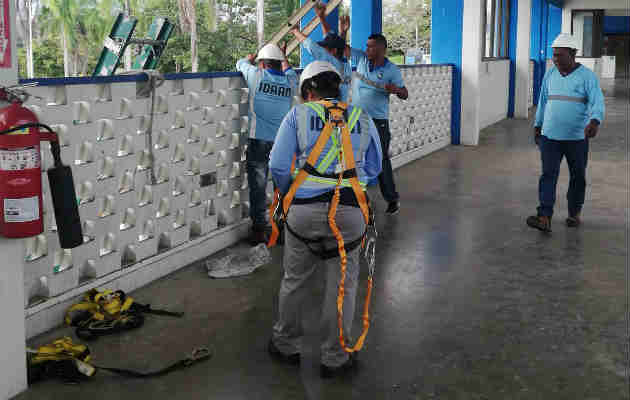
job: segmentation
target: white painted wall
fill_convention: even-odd
[[[461,143],[465,145],[477,145],[479,140],[480,122],[480,80],[483,21],[483,0],[464,0],[463,21],[462,60],[462,83],[461,106]]]
[[[597,77],[601,78],[602,76],[602,58],[578,58],[577,61],[594,72]]]
[[[528,102],[529,95],[530,63],[530,47],[531,39],[530,35],[531,27],[531,0],[519,0],[518,5],[517,39],[516,54],[515,91],[515,103],[514,114],[515,118],[528,118],[529,111]]]
[[[482,129],[506,118],[508,109],[509,85],[509,74],[510,60],[498,60],[494,61],[483,61],[480,76],[480,107],[479,111],[480,127]]]
[[[610,79],[615,78],[616,72],[616,56],[602,56],[601,61],[602,61],[601,74],[601,78],[606,78]]]
[[[607,9],[605,12],[605,16],[630,16],[630,8],[625,8],[627,9]],[[626,3],[626,7],[628,6]]]

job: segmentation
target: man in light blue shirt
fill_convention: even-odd
[[[591,70],[576,62],[575,58],[578,47],[574,36],[562,32],[552,44],[554,66],[545,74],[542,84],[534,127],[535,131],[535,140],[540,148],[542,163],[542,175],[539,182],[539,205],[537,215],[528,217],[527,225],[545,232],[551,232],[551,222],[556,194],[556,187],[562,158],[566,157],[570,175],[569,189],[567,195],[569,217],[565,220],[568,227],[578,227],[581,223],[580,217],[585,196],[586,181],[585,176],[588,157],[589,140],[597,135],[599,126],[604,119],[605,107],[603,94],[597,77]]]
[[[252,234],[249,241],[253,245],[267,242],[266,231],[267,224],[266,217],[266,188],[267,184],[269,155],[280,124],[291,107],[292,101],[296,91],[298,80],[297,74],[290,66],[283,51],[277,46],[273,44],[268,44],[261,49],[257,57],[252,55],[238,61],[236,67],[243,75],[249,88],[249,137],[247,151],[247,172],[250,195],[250,217],[252,221]]]
[[[344,31],[343,18],[340,35],[334,33],[325,18],[325,6],[320,4],[314,7],[315,12],[320,21],[324,36],[324,40],[317,42],[306,36],[296,27],[291,31],[297,40],[301,42],[307,52],[312,56],[315,61],[326,61],[333,65],[341,75],[340,100],[348,103],[350,87],[352,76],[352,68],[349,60],[344,55],[346,47],[346,43],[345,39],[347,28]]]
[[[386,213],[392,215],[399,212],[399,196],[395,186],[389,152],[389,147],[391,139],[391,133],[389,129],[389,95],[394,94],[405,101],[408,97],[408,92],[404,84],[400,70],[397,65],[393,64],[386,58],[387,40],[382,34],[373,34],[368,39],[366,52],[355,49],[350,49],[352,62],[356,67],[356,71],[353,75],[352,84],[352,102],[370,114],[379,132],[383,153],[383,170],[378,179],[382,195],[388,203]]]

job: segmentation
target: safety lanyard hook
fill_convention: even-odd
[[[199,347],[201,348],[194,349],[190,357],[185,360],[185,365],[188,366],[200,361],[210,358],[211,354],[210,350],[208,348],[204,347]]]

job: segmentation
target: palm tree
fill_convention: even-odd
[[[196,1],[196,0],[178,0],[177,2],[179,10],[179,16],[181,31],[190,33],[190,40],[192,72],[198,72],[197,34]]]
[[[77,9],[77,4],[76,0],[46,0],[47,4],[61,27],[61,39],[63,51],[64,72],[64,76],[70,76],[74,73],[71,69],[70,50],[69,46],[76,47],[76,33],[74,29],[75,14]]]
[[[264,41],[264,0],[257,0],[256,5],[257,5],[256,12],[257,30],[258,46],[259,50],[263,45]]]
[[[40,4],[39,2],[31,0],[16,0],[16,11],[17,19],[20,24],[19,27],[26,51],[26,56],[27,78],[34,78],[33,49],[33,23],[39,8]]]
[[[217,7],[216,0],[208,0],[208,10],[207,19],[208,29],[212,32],[216,32],[218,27],[217,20]]]

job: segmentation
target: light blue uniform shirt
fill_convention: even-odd
[[[350,62],[346,60],[342,61],[328,53],[326,50],[310,38],[308,38],[302,42],[304,49],[310,53],[314,60],[319,61],[325,61],[331,63],[336,68],[338,72],[342,74],[341,78],[342,82],[340,86],[340,100],[344,102],[348,101],[350,86],[352,75],[352,68]]]
[[[355,77],[353,81],[352,103],[368,112],[371,117],[377,119],[389,119],[389,98],[390,94],[384,89],[374,87]],[[391,62],[386,58],[383,66],[373,66],[368,59],[366,53],[360,50],[352,49],[351,54],[352,63],[356,66],[357,73],[372,81],[382,85],[389,84],[393,84],[399,87],[405,87],[399,67]]]
[[[275,142],[271,151],[269,165],[274,183],[283,194],[287,193],[292,182],[293,174],[291,167],[294,154],[300,156],[297,134],[298,130],[296,114],[296,106],[286,116],[282,122]],[[380,174],[382,165],[382,152],[378,132],[372,120],[368,118],[369,126],[357,123],[351,133],[351,139],[356,165],[357,174],[362,184],[373,180]],[[324,126],[323,122],[316,112],[309,108],[307,116],[308,126],[308,142],[305,153],[307,156],[311,152]],[[325,193],[332,190],[327,188],[316,189],[300,187],[296,193],[296,198],[311,198]],[[360,136],[363,129],[368,129],[371,139],[365,154],[365,159],[360,161]],[[333,140],[329,139],[314,167],[316,168],[329,151]],[[333,162],[324,173],[331,174],[335,173],[337,162]],[[348,115],[352,114],[353,106],[348,106]]]
[[[291,107],[293,96],[296,95],[298,79],[296,72],[290,68],[284,72],[268,69],[260,69],[256,66],[251,65],[247,58],[238,61],[236,67],[243,75],[249,88],[249,111],[248,115],[249,133],[250,138],[274,142],[280,123]]]
[[[581,140],[585,139],[584,130],[592,118],[602,122],[604,118],[605,110],[604,98],[597,76],[589,69],[581,65],[567,76],[562,76],[555,66],[548,70],[543,79],[536,116],[535,127],[542,127],[542,134],[551,140]]]

